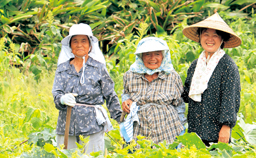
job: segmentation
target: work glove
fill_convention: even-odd
[[[79,95],[76,93],[68,93],[64,95],[60,98],[61,105],[62,104],[67,105],[73,107],[74,107],[76,103],[75,98],[75,97]]]

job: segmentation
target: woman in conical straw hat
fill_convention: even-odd
[[[79,138],[80,135],[86,136],[90,136],[89,144],[86,145],[85,149],[86,153],[101,151],[104,151],[104,131],[106,132],[112,129],[112,127],[105,110],[101,105],[106,101],[106,105],[112,118],[119,122],[122,112],[118,98],[114,90],[114,84],[106,69],[104,56],[103,55],[99,48],[97,38],[93,34],[89,25],[81,23],[72,25],[69,31],[69,35],[64,38],[61,42],[62,46],[61,52],[59,56],[58,65],[56,72],[52,91],[56,108],[59,110],[59,114],[56,131],[57,135],[57,145],[59,146],[64,143],[64,135],[66,122],[67,108],[70,105],[72,108],[67,149],[77,148],[76,143],[82,143]]]
[[[187,72],[187,76],[182,96],[185,102],[189,103],[188,112],[188,132],[194,132],[199,135],[204,143],[208,146],[212,143],[223,142],[228,144],[231,140],[231,129],[235,126],[240,105],[240,75],[236,64],[225,52],[222,48],[231,48],[239,46],[241,44],[241,40],[216,12],[215,14],[202,21],[187,27],[183,29],[183,34],[190,39],[196,42],[199,42],[204,50],[200,55],[199,58],[192,62]]]

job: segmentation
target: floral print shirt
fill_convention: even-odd
[[[78,73],[75,69],[74,65],[70,65],[70,60],[64,63],[60,64],[57,68],[54,81],[52,92],[56,108],[59,110],[59,115],[57,125],[56,134],[64,135],[65,131],[66,119],[67,106],[61,104],[60,99],[64,94],[69,93],[77,93],[76,102],[81,104],[94,105],[103,105],[106,99],[106,105],[109,111],[112,118],[119,122],[122,111],[120,105],[118,98],[114,90],[114,84],[107,71],[105,65],[89,57],[85,65],[84,75],[85,79],[83,84],[80,83],[80,79],[82,74],[82,68]],[[98,125],[96,119],[95,108],[91,107],[79,106],[75,105],[72,109],[70,125],[69,135],[88,135],[99,132],[103,130],[103,125]]]
[[[232,128],[236,125],[237,115],[240,105],[240,89],[241,91],[240,83],[240,79],[239,72],[237,66],[233,60],[226,53],[219,61],[219,62],[212,74],[212,75],[208,83],[208,87],[203,93],[201,102],[197,102],[188,97],[189,91],[191,84],[192,78],[197,64],[197,60],[193,61],[187,72],[187,77],[185,83],[184,91],[182,95],[183,98],[186,103],[189,103],[187,119],[188,119],[188,132],[194,132],[198,134],[203,140],[210,141],[214,141],[218,140],[220,130],[223,125],[226,125]]]

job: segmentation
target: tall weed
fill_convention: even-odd
[[[22,150],[27,147],[29,148],[29,146],[23,145],[18,145],[20,144],[28,139],[29,134],[36,131],[41,131],[46,127],[50,128],[54,128],[55,126],[58,114],[53,102],[53,99],[51,94],[51,90],[53,82],[54,73],[47,74],[47,71],[42,71],[41,78],[38,83],[34,78],[34,73],[29,73],[26,75],[20,72],[20,69],[14,67],[10,67],[6,63],[1,63],[0,66],[6,68],[4,71],[0,71],[3,75],[0,76],[0,116],[1,120],[0,125],[0,152],[9,155],[18,156],[14,153],[20,153],[16,151]]]

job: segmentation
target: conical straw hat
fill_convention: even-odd
[[[198,28],[209,28],[222,31],[230,34],[230,38],[228,41],[224,41],[224,48],[231,48],[239,46],[241,44],[241,40],[233,31],[225,22],[219,15],[217,12],[216,13],[204,20],[192,25],[188,26],[183,29],[183,34],[188,38],[196,42],[199,42],[199,36],[197,33]]]

